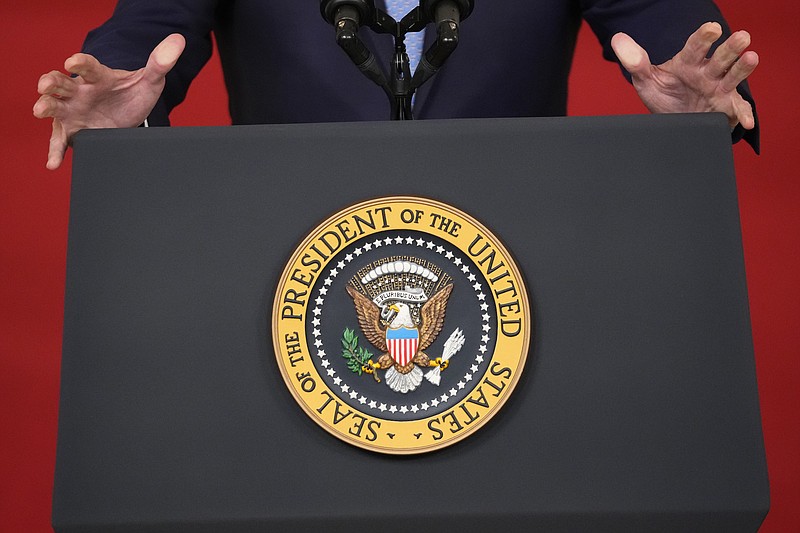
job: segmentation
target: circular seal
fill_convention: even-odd
[[[417,197],[388,197],[368,201],[343,209],[315,228],[295,251],[282,274],[274,302],[272,325],[274,348],[284,381],[305,413],[331,434],[351,444],[381,453],[410,454],[432,451],[460,441],[485,424],[505,403],[518,381],[528,353],[531,330],[530,305],[520,271],[500,241],[472,217],[444,203]]]

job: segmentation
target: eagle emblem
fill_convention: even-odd
[[[381,354],[376,361],[363,357],[359,370],[372,375],[379,381],[378,371],[385,370],[385,382],[394,392],[407,393],[417,389],[425,377],[438,386],[439,374],[449,365],[449,359],[463,344],[463,334],[457,328],[446,345],[446,352],[442,357],[432,358],[425,352],[434,342],[444,326],[447,304],[454,287],[448,277],[414,261],[390,258],[362,275],[356,277],[345,287],[354,304],[360,328],[366,338]],[[435,368],[427,377],[423,372],[422,368]],[[373,298],[368,297],[365,293],[374,294]]]

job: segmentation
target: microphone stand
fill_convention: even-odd
[[[474,5],[473,0],[422,0],[421,5],[413,9],[398,22],[384,11],[376,8],[373,0],[321,0],[320,6],[323,18],[334,26],[336,33],[336,41],[362,73],[384,90],[390,102],[390,119],[395,120],[413,120],[412,99],[415,92],[438,71],[457,46],[460,21],[471,13]],[[393,35],[395,44],[390,64],[388,80],[372,52],[363,43],[357,35],[360,26],[366,26],[376,33]],[[405,44],[405,34],[422,31],[429,22],[436,22],[437,40],[424,55],[412,76]]]
[[[395,47],[392,61],[390,89],[392,93],[392,97],[390,101],[391,115],[391,120],[413,120],[412,104],[412,100],[415,90],[411,86],[411,80],[410,65],[404,41],[405,35],[400,35],[395,37]]]

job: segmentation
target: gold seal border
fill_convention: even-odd
[[[524,369],[529,349],[532,326],[530,304],[523,278],[512,256],[498,238],[481,223],[470,215],[450,205],[432,199],[414,196],[391,196],[377,198],[354,204],[335,213],[316,226],[295,250],[281,275],[273,304],[272,325],[273,346],[282,377],[295,400],[312,420],[337,438],[355,446],[380,453],[403,455],[431,452],[459,442],[486,424],[503,406],[515,388]],[[495,265],[502,261],[509,272],[519,304],[520,338],[505,342],[498,330],[495,346],[485,372],[478,377],[466,398],[440,413],[413,421],[396,421],[378,418],[350,406],[325,384],[312,360],[313,355],[306,337],[306,325],[312,302],[306,298],[305,304],[286,312],[290,316],[302,310],[302,318],[293,323],[285,314],[287,294],[296,300],[303,300],[297,295],[306,287],[309,299],[321,277],[307,278],[312,273],[299,268],[304,257],[326,232],[338,230],[345,239],[353,230],[342,223],[375,208],[384,208],[380,222],[388,222],[387,208],[399,207],[397,211],[388,210],[398,224],[382,227],[364,235],[354,236],[326,259],[318,255],[319,265],[317,273],[323,274],[343,249],[358,241],[391,231],[415,231],[445,240],[469,256],[487,286],[488,300],[494,304],[498,327],[501,320],[499,305],[503,302],[497,298],[490,282],[493,278],[484,271],[463,243],[471,238],[458,235],[458,228],[470,228],[482,236],[496,253]],[[411,223],[400,219],[400,213],[447,215],[453,224],[445,231],[420,226],[421,219]],[[431,420],[436,420],[441,438],[431,443],[432,435],[411,440],[412,435],[421,429],[430,428]],[[397,441],[377,436],[374,423],[379,422],[381,434],[387,433],[386,426],[400,437]],[[333,415],[343,416],[345,412],[350,412],[336,424],[328,420]],[[503,381],[507,369],[511,374]],[[307,391],[312,381],[315,388]],[[479,412],[485,402],[489,406]],[[493,369],[502,373],[491,375]],[[488,385],[484,392],[481,384]],[[310,402],[313,395],[318,401]],[[366,440],[374,435],[375,441]],[[494,363],[506,365],[498,368]],[[479,400],[468,405],[471,399]]]

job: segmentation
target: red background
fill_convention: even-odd
[[[113,0],[75,0],[67,3],[34,0],[3,4],[2,63],[6,64],[0,89],[0,276],[0,530],[12,532],[48,532],[55,451],[71,160],[55,173],[44,169],[50,124],[33,119],[30,109],[35,101],[38,75],[61,66],[65,58],[80,47],[85,32],[103,21],[112,12]],[[798,207],[800,200],[796,128],[799,116],[797,95],[800,79],[792,28],[800,18],[798,3],[781,0],[718,0],[733,28],[748,28],[763,62],[750,81],[759,104],[763,153],[759,158],[745,144],[734,147],[757,367],[773,505],[762,532],[800,532],[800,426],[798,418],[800,365],[798,361],[800,298],[798,279],[800,242]],[[615,65],[602,61],[598,44],[589,32],[583,30],[573,71],[570,110],[574,116],[645,112],[630,87],[623,80]],[[175,125],[220,125],[229,123],[218,61],[216,56],[194,85],[185,104],[172,116]]]

